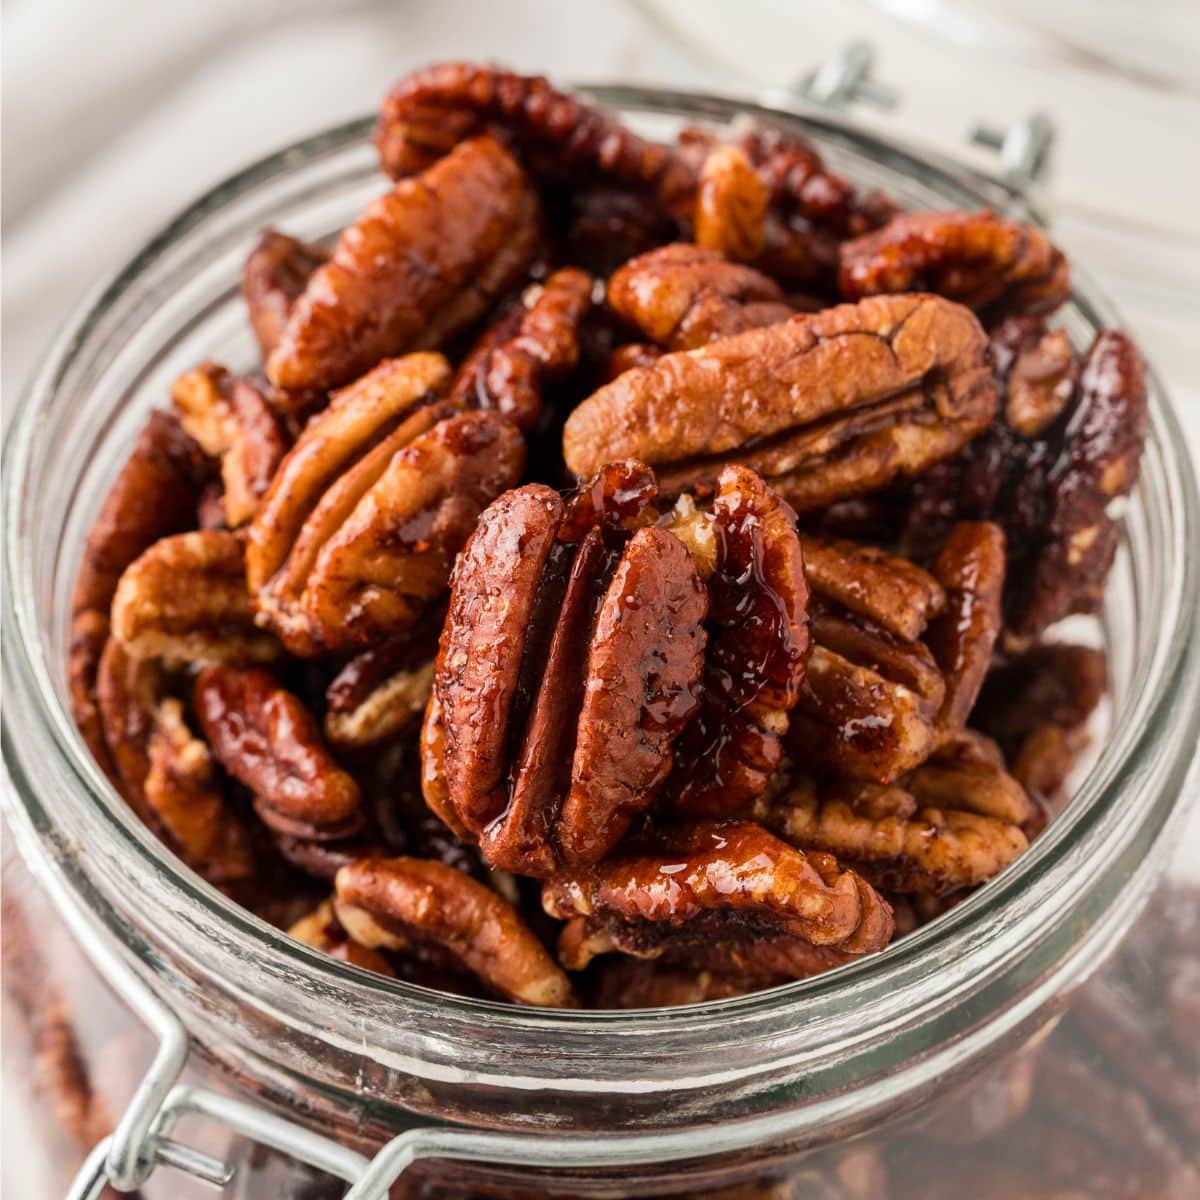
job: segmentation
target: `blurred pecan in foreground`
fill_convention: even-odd
[[[205,363],[177,378],[172,388],[172,398],[185,431],[199,444],[206,454],[221,461],[223,492],[221,500],[224,520],[229,527],[238,527],[252,518],[290,444],[286,430],[260,390],[251,380],[236,376],[214,363]]]
[[[568,507],[555,491],[535,483],[505,494],[485,512],[457,564],[424,738],[426,799],[452,827],[479,841],[492,864],[533,874],[547,874],[560,862],[594,861],[608,851],[659,792],[670,769],[672,743],[696,709],[704,639],[705,592],[687,550],[676,536],[654,525],[629,533],[655,495],[653,475],[640,465],[616,464]]]
[[[762,791],[782,756],[782,737],[800,693],[808,647],[807,610],[808,593],[794,514],[752,471],[731,466],[720,474],[705,536],[713,541],[713,565],[707,581],[709,602],[701,708],[675,744],[675,768],[666,787],[677,810],[696,815],[724,815]]]
[[[883,486],[900,475],[912,475],[953,454],[992,419],[996,389],[985,361],[986,338],[968,310],[936,296],[907,295],[872,298],[724,338],[692,351],[667,354],[649,366],[627,371],[584,401],[567,420],[563,442],[566,465],[579,476],[588,476],[605,462],[629,456],[658,467],[662,489],[670,494],[712,482],[723,464],[733,461],[758,471],[799,513]]]
[[[1039,314],[1051,312],[1068,298],[1070,285],[1067,260],[1040,230],[1030,224],[1006,220],[989,211],[976,213],[926,212],[898,215],[883,227],[840,245],[839,283],[842,296],[852,300],[883,293],[932,291],[982,311],[1005,314]]]
[[[227,799],[207,746],[187,729],[180,700],[169,695],[163,668],[156,660],[133,658],[116,639],[110,639],[101,662],[98,689],[103,726],[122,794],[133,809],[190,866],[213,883],[230,883],[251,878],[257,866],[249,834]]]
[[[312,274],[329,260],[329,251],[324,247],[305,242],[268,228],[244,264],[242,286],[243,296],[264,363],[268,360],[284,333],[294,303],[304,291]]]
[[[917,554],[929,550],[953,520],[995,520],[1007,534],[1008,565],[1004,604],[1007,631],[1021,640],[1033,637],[1064,616],[1097,609],[1116,548],[1118,528],[1108,509],[1112,500],[1129,492],[1135,484],[1148,421],[1145,367],[1134,343],[1121,331],[1102,331],[1079,363],[1067,356],[1058,335],[1047,333],[1041,322],[1012,320],[1001,326],[992,337],[992,351],[1005,400],[1002,417],[956,458],[938,466],[914,483],[903,539]],[[1036,389],[1040,399],[1027,399]]]
[[[579,328],[591,305],[592,277],[576,268],[565,268],[552,274],[545,283],[528,289],[520,307],[495,324],[458,369],[450,394],[467,407],[494,409],[515,421],[524,432],[536,430],[543,415],[544,392],[559,378],[574,368],[579,356]]]
[[[543,906],[550,915],[568,922],[559,940],[560,958],[569,969],[582,969],[594,956],[612,951],[715,971],[748,971],[799,978],[886,946],[894,928],[890,909],[869,884],[825,854],[804,855],[752,822],[702,822],[656,828],[643,842],[628,843],[599,864],[559,874],[543,885]]]
[[[263,669],[216,666],[204,669],[195,679],[194,705],[212,753],[228,773],[253,792],[256,813],[269,827],[283,834],[318,840],[337,839],[360,829],[363,821],[359,790],[353,779],[336,763],[323,744],[315,717],[298,698],[280,687],[271,673]]]
[[[646,337],[669,350],[693,349],[725,336],[776,323],[795,314],[777,283],[753,268],[734,263],[707,249],[675,242],[634,258],[614,273],[608,283],[607,302],[615,313]]]
[[[355,941],[374,949],[405,950],[414,945],[443,950],[474,975],[491,991],[520,1004],[571,1008],[575,1002],[570,982],[508,902],[480,883],[444,864],[412,858],[363,859],[343,868],[337,875],[335,909],[339,922]]]
[[[162,537],[128,567],[120,579],[112,605],[113,636],[137,657],[157,656],[169,661],[206,662],[264,661],[277,657],[281,649],[274,638],[256,628],[246,581],[245,541],[238,534],[210,529]]]
[[[268,377],[279,388],[327,388],[348,382],[388,356],[408,350],[435,347],[471,323],[521,278],[533,253],[537,235],[537,201],[516,161],[492,139],[482,138],[461,145],[419,179],[401,181],[343,232],[329,260],[314,272],[292,307],[286,326],[267,363]]]
[[[998,757],[970,743],[930,759],[908,777],[891,786],[842,778],[819,781],[800,777],[784,792],[760,799],[747,813],[793,845],[831,853],[875,884],[890,891],[939,895],[974,886],[991,878],[1024,851],[1028,842],[1020,827],[1033,809],[1021,786],[1005,774]]]
[[[365,644],[404,631],[444,592],[454,558],[490,499],[516,481],[524,462],[524,443],[514,425],[494,413],[456,413],[453,403],[439,399],[449,380],[448,366],[439,354],[416,354],[385,362],[334,397],[328,408],[313,419],[283,462],[251,526],[246,570],[259,621],[275,631],[294,654],[309,655]]]

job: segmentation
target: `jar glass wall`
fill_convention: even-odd
[[[97,507],[148,408],[162,404],[173,376],[205,357],[239,368],[255,359],[237,292],[241,263],[262,226],[270,222],[300,237],[320,240],[345,225],[381,188],[364,122],[301,143],[239,175],[202,199],[155,239],[65,330],[34,382],[10,438],[5,483],[5,541],[8,558],[5,757],[12,784],[7,800],[18,844],[37,872],[59,874],[183,1022],[206,1057],[227,1067],[251,1093],[311,1115],[326,1130],[371,1142],[416,1120],[450,1120],[488,1129],[609,1136],[613,1130],[671,1138],[672,1153],[755,1155],[833,1143],[926,1099],[1030,1036],[1113,946],[1161,872],[1200,725],[1195,484],[1162,390],[1155,387],[1151,436],[1102,621],[1114,689],[1104,743],[1067,811],[1008,872],[940,919],[871,960],[771,992],[692,1008],[616,1014],[526,1010],[451,997],[366,974],[294,942],[231,903],[186,870],[140,826],[91,761],[69,718],[65,676],[68,602],[81,544]],[[978,177],[926,160],[814,115],[800,122],[838,169],[892,193],[904,206],[1019,207],[1021,199]],[[607,88],[600,96],[643,130],[667,131],[688,119],[723,125],[751,107],[711,97]],[[1084,282],[1061,319],[1077,343],[1114,317]]]

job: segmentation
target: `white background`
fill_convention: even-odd
[[[1193,0],[1009,3],[1039,25],[1000,25],[997,6],[929,0],[878,0],[893,11],[937,13],[938,37],[861,3],[665,0],[654,7],[615,0],[376,0],[202,0],[7,0],[3,34],[3,400],[10,409],[37,354],[72,305],[188,200],[239,167],[297,137],[373,109],[393,77],[431,58],[485,58],[570,79],[658,82],[751,94],[788,84],[854,36],[869,35],[879,48],[879,76],[903,94],[895,113],[864,119],[957,152],[972,117],[1005,123],[1036,107],[1049,108],[1062,130],[1055,189],[1058,238],[1105,283],[1171,388],[1195,449],[1200,447],[1200,78],[1200,34]],[[14,1198],[46,1195],[23,1154],[19,1114],[8,1110],[2,1178]],[[989,22],[982,44],[962,16],[984,12]],[[1189,863],[1200,859],[1199,828],[1180,853]],[[1088,44],[1063,48],[1077,33]]]

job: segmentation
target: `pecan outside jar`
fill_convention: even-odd
[[[1042,1037],[1075,990],[1114,949],[1160,878],[1197,778],[1187,778],[1200,727],[1200,515],[1184,443],[1160,384],[1153,379],[1151,433],[1098,627],[1110,658],[1108,726],[1067,810],[1016,864],[961,905],[879,955],[824,976],[743,998],[682,1008],[615,1013],[533,1010],[448,996],[365,973],[295,942],[230,903],[177,862],[136,820],[91,760],[69,716],[65,675],[69,599],[85,532],[147,409],[164,403],[172,377],[205,357],[245,365],[255,357],[239,294],[240,264],[264,224],[316,241],[344,226],[381,187],[365,119],[322,133],[256,164],[205,195],[155,238],[65,326],[33,380],[8,437],[4,505],[8,582],[4,602],[7,991],[22,1031],[10,1061],[27,1051],[52,1078],[56,1121],[32,1134],[56,1169],[46,1185],[62,1195],[87,1146],[117,1128],[91,1155],[71,1195],[103,1195],[104,1178],[149,1198],[212,1195],[187,1175],[224,1179],[227,1196],[344,1196],[447,1196],[886,1196],[898,1193],[879,1176],[883,1138],[926,1144],[922,1195],[959,1195],[938,1180],[944,1145],[975,1135],[927,1137],[950,1102],[958,1115],[989,1107],[962,1098],[966,1084],[1010,1095],[1016,1050]],[[641,130],[671,133],[683,120],[723,126],[745,112],[798,128],[860,185],[885,187],[905,207],[987,207],[1027,216],[1022,194],[994,180],[875,139],[829,115],[777,111],[707,95],[607,86],[592,92]],[[1058,318],[1078,345],[1117,318],[1083,278]]]

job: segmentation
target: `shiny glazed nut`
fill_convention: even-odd
[[[710,520],[715,552],[709,584],[708,634],[700,709],[675,745],[675,767],[666,789],[677,810],[694,815],[727,815],[763,790],[780,761],[790,712],[799,699],[808,649],[807,607],[808,591],[794,514],[752,471],[729,467],[720,474]]]
[[[741,148],[733,145],[717,146],[706,158],[700,174],[693,228],[694,241],[698,246],[739,262],[752,262],[763,252],[765,228],[771,197],[768,189]]]
[[[517,479],[524,462],[524,444],[514,426],[493,413],[456,414],[454,404],[440,398],[449,381],[449,369],[441,355],[416,354],[385,362],[342,392],[307,427],[281,466],[250,528],[246,570],[259,621],[278,633],[292,653],[308,656],[339,648],[365,645],[404,631],[444,592],[454,557],[486,503]]]
[[[598,1009],[634,1009],[668,1007],[732,998],[779,985],[788,981],[788,976],[725,974],[705,969],[673,967],[654,960],[621,957],[603,959],[593,967],[595,982],[588,998],[587,1007]]]
[[[693,349],[725,336],[779,322],[795,314],[777,283],[755,269],[728,261],[713,251],[681,242],[656,249],[627,262],[609,278],[607,293],[608,304],[616,314],[650,340],[669,350]]]
[[[485,512],[457,564],[424,740],[426,799],[453,827],[480,839],[484,855],[494,865],[533,874],[548,874],[558,862],[593,862],[607,852],[659,792],[670,769],[672,743],[696,709],[704,639],[705,592],[682,542],[661,527],[630,530],[654,497],[653,475],[638,464],[616,464],[568,506],[550,488],[531,484],[504,495]]]
[[[897,216],[883,227],[840,245],[839,288],[844,299],[856,300],[872,295],[916,290],[937,292],[977,310],[1009,314],[1045,314],[1057,308],[1070,295],[1069,271],[1065,257],[1036,226],[1004,219],[989,211],[971,214],[959,212],[922,212]]]
[[[390,859],[364,859],[344,867],[337,875],[335,909],[339,921],[355,941],[375,949],[404,950],[413,945],[431,944],[448,952],[495,994],[521,1004],[552,1007],[574,1007],[575,1001],[570,982],[510,904],[484,885],[441,863],[403,857]]]
[[[270,828],[286,835],[325,841],[346,836],[360,829],[364,819],[358,786],[325,749],[315,718],[299,699],[279,686],[268,670],[215,666],[204,669],[196,678],[193,697],[196,712],[213,755],[225,770],[253,793],[257,813]]]
[[[248,379],[235,376],[215,363],[205,363],[177,378],[172,388],[172,399],[184,429],[209,456],[220,460],[223,487],[222,508],[225,524],[234,528],[251,520],[290,444],[286,431],[260,389]]]
[[[350,937],[337,919],[333,900],[325,900],[319,906],[287,929],[290,936],[340,960],[386,976],[394,976],[395,972],[385,957],[376,950],[361,944]]]
[[[277,657],[281,649],[274,638],[256,628],[245,580],[246,560],[244,539],[231,531],[204,530],[161,538],[129,566],[120,579],[112,605],[112,635],[137,657],[157,656],[171,662],[217,662],[266,661]]]
[[[650,366],[626,372],[584,401],[566,422],[563,446],[567,466],[578,475],[590,475],[601,463],[626,456],[670,467],[659,472],[665,492],[712,481],[724,462],[737,462],[758,471],[800,513],[882,486],[900,475],[915,473],[952,454],[992,419],[996,388],[984,360],[986,339],[968,310],[938,297],[905,295],[869,299],[724,338],[699,349],[665,355]]]
[[[800,977],[849,957],[877,951],[889,942],[893,928],[891,911],[870,885],[827,855],[805,856],[752,822],[700,822],[657,829],[645,842],[628,845],[599,864],[557,874],[543,886],[543,906],[549,915],[568,921],[559,943],[560,958],[569,969],[581,969],[597,954],[612,950],[700,967],[710,966],[715,957],[726,970],[758,964],[758,971]],[[834,958],[812,954],[813,949],[835,951]]]
[[[542,421],[544,392],[574,367],[579,359],[579,327],[590,309],[593,280],[586,272],[566,267],[526,292],[520,310],[504,317],[483,339],[458,370],[451,391],[451,398],[467,407],[494,409],[515,421],[524,432],[533,431]]]
[[[493,301],[519,281],[530,261],[537,237],[537,201],[517,163],[491,138],[482,138],[460,145],[419,179],[402,181],[371,205],[357,222],[344,231],[328,262],[315,271],[291,309],[286,328],[267,361],[267,375],[280,388],[330,388],[350,381],[376,365],[381,359],[408,350],[435,347],[482,315]]]
[[[329,260],[329,251],[324,247],[305,242],[268,228],[247,259],[243,271],[242,290],[252,326],[264,363],[268,360],[284,333],[295,301],[303,293],[312,274]]]

